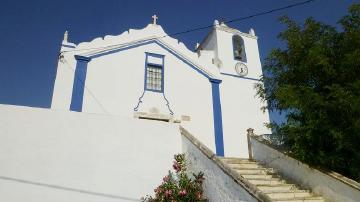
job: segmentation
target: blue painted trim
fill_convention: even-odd
[[[219,156],[224,156],[224,150],[223,133],[222,118],[222,114],[220,96],[220,92],[219,85],[221,82],[221,80],[215,79],[209,79],[210,83],[211,83],[212,91],[213,110],[214,126],[215,139],[216,155]]]
[[[146,91],[150,91],[154,92],[163,93],[164,91],[164,55],[163,55],[152,53],[145,52],[146,56],[145,63],[145,73],[144,86],[144,90]],[[161,79],[162,77],[161,84],[161,90],[149,89],[146,84],[147,84],[147,69],[148,65],[154,66],[155,67],[161,69]],[[148,56],[152,56],[159,57],[162,59],[162,64],[156,64],[148,62]]]
[[[170,104],[167,98],[166,97],[165,92],[164,88],[165,90],[165,81],[164,83],[165,79],[164,80],[165,72],[165,68],[163,68],[163,75],[162,79],[163,87],[163,96],[166,102],[166,105],[170,113],[170,115],[174,115],[174,113],[171,109]],[[165,62],[164,57],[162,61],[162,65],[163,67],[165,66]]]
[[[145,52],[146,54],[146,55],[159,58],[164,58],[165,56],[165,55],[154,53],[149,52]]]
[[[96,58],[111,54],[116,53],[118,52],[127,50],[149,44],[154,43],[153,41],[145,41],[143,42],[139,42],[141,43],[134,44],[124,47],[120,48],[105,52],[98,53],[89,57],[93,58]]]
[[[159,64],[148,62],[147,61],[147,65],[149,65],[161,68],[164,66]]]
[[[144,96],[146,91],[156,92],[158,93],[162,93],[163,95],[164,100],[166,101],[166,105],[169,111],[170,115],[173,115],[174,113],[171,109],[170,104],[168,100],[165,95],[164,91],[165,87],[164,78],[165,74],[165,70],[164,65],[165,67],[165,61],[164,59],[165,55],[162,55],[154,53],[145,52],[145,56],[144,75],[144,86],[142,95],[139,98],[137,105],[134,109],[134,111],[138,111],[140,104],[143,102],[142,99]],[[160,91],[151,89],[147,89],[146,85],[147,79],[147,65],[158,66],[156,67],[162,68],[162,90]],[[148,56],[157,57],[162,59],[162,64],[156,64],[148,62]]]
[[[93,58],[84,56],[78,55],[76,55],[74,56],[77,61],[84,61],[88,62],[92,60],[91,59]]]
[[[194,70],[207,78],[212,78],[204,72],[203,72],[195,66],[189,62],[180,57],[180,56],[170,49],[155,40],[148,40],[146,41],[140,42],[137,44],[130,45],[125,47],[113,50],[106,52],[100,53],[90,56],[92,58],[97,58],[102,56],[111,54],[122,51],[134,48],[141,46],[150,44],[154,43],[158,45],[166,50],[179,59],[190,66]],[[164,56],[165,57],[164,55],[153,53],[146,53],[145,51],[145,54],[153,54],[156,58],[156,56],[160,57]]]
[[[237,75],[226,73],[220,73],[220,74],[228,76],[230,76],[243,79],[251,80],[256,81],[260,81],[260,79],[258,79],[242,76]]]
[[[211,78],[210,76],[203,72],[192,64],[182,58],[173,51],[170,49],[169,49],[165,46],[161,44],[156,41],[154,42],[163,48],[169,51],[169,52],[180,60],[184,62],[186,64],[187,64],[193,69],[197,72],[209,79],[210,78]]]
[[[209,81],[212,83],[217,83],[219,84],[223,81],[218,79],[209,78]]]
[[[62,44],[63,47],[72,48],[76,48],[76,46],[74,46]]]
[[[143,90],[143,92],[141,96],[139,97],[137,105],[134,109],[134,111],[138,111],[138,109],[141,103],[142,103],[142,99],[145,93],[145,90]]]
[[[147,53],[145,53],[145,57],[144,72],[144,93],[146,91],[146,87],[147,75],[146,66],[147,68],[148,60]]]
[[[146,84],[146,66],[148,62],[148,59],[146,53],[145,55],[145,62],[144,67],[145,65],[144,79],[145,83],[144,81],[144,86],[142,94],[139,98],[138,101],[137,105],[134,109],[134,111],[138,111],[138,107],[139,108],[141,103],[143,102],[142,100],[145,94]]]
[[[82,110],[84,91],[87,69],[87,64],[92,59],[87,57],[76,55],[75,56],[76,61],[77,59],[76,70],[75,68],[73,87],[72,96],[71,101],[70,110],[73,111],[81,112]]]
[[[165,95],[165,93],[163,93],[163,96],[166,102],[166,105],[170,113],[170,115],[174,115],[174,113],[171,108],[170,105],[169,101],[168,100]]]

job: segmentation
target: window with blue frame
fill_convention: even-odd
[[[234,58],[235,60],[239,60],[243,62],[246,62],[246,56],[245,52],[244,41],[241,36],[237,35],[234,35],[232,38],[233,46]]]
[[[150,90],[155,91],[162,92],[163,86],[163,69],[161,65],[151,64],[147,64],[146,69],[146,90]]]
[[[154,53],[145,52],[146,55],[145,60],[145,73],[144,90],[146,90],[156,92],[164,92],[164,61],[165,55]]]

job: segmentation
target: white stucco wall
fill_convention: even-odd
[[[264,123],[269,121],[268,113],[263,114],[260,110],[262,103],[255,96],[254,84],[261,74],[261,67],[257,44],[257,38],[248,34],[241,34],[244,40],[249,74],[247,75],[250,79],[228,76],[220,73],[236,75],[234,67],[237,62],[233,57],[232,32],[221,30],[218,25],[203,43],[204,48],[199,55],[189,50],[181,43],[170,37],[162,37],[166,34],[159,25],[149,25],[143,29],[127,31],[117,36],[106,36],[102,38],[97,38],[90,42],[81,43],[69,52],[64,53],[64,60],[58,64],[57,77],[55,83],[52,109],[63,110],[69,110],[70,106],[76,62],[74,58],[74,54],[91,56],[100,50],[96,48],[129,43],[135,43],[140,40],[157,36],[161,38],[167,46],[176,51],[181,60],[162,47],[155,43],[133,47],[128,49],[94,58],[88,63],[85,84],[83,106],[83,111],[88,113],[111,114],[133,117],[134,111],[144,90],[145,52],[155,53],[165,55],[164,75],[164,92],[176,119],[180,119],[182,115],[190,116],[190,121],[181,123],[194,132],[199,140],[215,151],[215,144],[211,85],[208,79],[184,62],[186,60],[201,67],[215,78],[223,80],[220,86],[220,97],[222,110],[225,156],[247,157],[245,133],[246,129],[251,127],[262,133],[269,133],[269,130],[264,127]],[[162,114],[170,114],[163,94],[145,91],[138,112],[148,112],[155,107]],[[218,57],[223,63],[220,69],[211,63]],[[67,52],[70,48],[62,47]]]
[[[215,162],[210,159],[205,155],[186,137],[182,136],[182,148],[188,162],[188,169],[189,173],[196,173],[203,172],[205,180],[203,185],[204,191],[204,195],[212,202],[233,202],[248,201],[246,202],[255,201],[259,201],[251,195],[243,188],[239,184],[235,183],[233,178],[226,174]]]
[[[74,53],[70,52],[69,52],[65,54],[64,55],[64,59],[59,58],[57,66],[53,94],[52,99],[51,108],[55,110],[69,110],[70,108],[71,99],[74,79],[75,69],[76,65],[76,61],[74,57]],[[74,49],[62,46],[60,51],[70,51]]]
[[[266,165],[275,169],[284,176],[289,179],[310,190],[315,193],[320,195],[329,201],[340,202],[357,202],[360,198],[360,184],[336,173],[331,172],[326,174],[286,155],[274,149],[258,140],[258,138],[251,137],[251,146],[254,159]]]
[[[246,134],[246,130],[249,128],[254,128],[261,134],[269,134],[270,132],[264,125],[265,122],[269,122],[269,117],[268,113],[263,113],[260,108],[265,103],[261,103],[260,99],[255,96],[256,92],[253,86],[257,81],[250,80],[229,76],[222,76],[223,81],[221,85],[221,97],[223,120],[224,141],[225,155],[228,156],[248,158],[248,152]],[[232,90],[236,87],[236,91]]]
[[[221,73],[225,73],[237,75],[235,68],[235,64],[240,61],[234,59],[232,38],[235,34],[241,36],[244,42],[245,51],[246,55],[246,62],[242,61],[247,65],[248,69],[248,74],[246,77],[258,79],[262,75],[262,71],[257,42],[257,36],[251,36],[248,34],[241,33],[233,29],[229,31],[222,30],[228,28],[216,28],[217,45],[217,49],[218,57],[222,62],[223,64],[220,70]]]
[[[0,201],[15,202],[26,201],[30,202],[49,201],[136,201],[142,196],[153,193],[153,189],[161,183],[161,178],[171,169],[173,154],[181,152],[181,141],[177,124],[154,121],[133,119],[122,116],[105,115],[60,111],[14,106],[0,105]]]
[[[86,83],[87,88],[92,90],[84,92],[83,112],[98,113],[104,113],[99,105],[100,102],[102,106],[108,113],[130,117],[134,117],[134,109],[137,104],[140,97],[144,91],[145,52],[149,52],[164,55],[164,93],[174,114],[175,118],[180,119],[181,115],[191,116],[191,120],[187,125],[200,134],[198,138],[202,140],[208,146],[214,149],[214,138],[211,85],[208,79],[180,60],[163,48],[156,44],[149,44],[115,53],[92,59],[88,64]],[[163,94],[146,90],[138,110],[140,112],[148,112],[153,108],[157,108],[161,114],[170,114]],[[95,94],[96,102],[94,99]]]
[[[267,134],[271,131],[263,125],[269,122],[269,116],[268,112],[262,112],[261,108],[264,104],[256,95],[255,85],[262,74],[262,69],[258,50],[257,37],[242,33],[235,33],[239,35],[243,38],[247,61],[245,63],[248,68],[248,74],[244,77],[239,77],[235,69],[235,65],[240,61],[234,60],[232,38],[234,33],[225,31],[219,28],[216,31],[218,54],[219,59],[223,62],[223,66],[218,70],[222,73],[221,76],[222,81],[221,88],[221,96],[223,120],[224,139],[225,155],[230,156],[247,158],[248,154],[246,136],[246,130],[249,128],[253,128],[260,134]]]

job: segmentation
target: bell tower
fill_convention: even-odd
[[[258,48],[257,37],[254,30],[250,29],[249,33],[244,33],[228,26],[224,23],[220,23],[215,19],[213,28],[203,41],[203,42],[196,47],[196,50],[200,58],[200,59],[209,60],[219,68],[220,73],[243,77],[258,79],[262,73],[259,52]]]

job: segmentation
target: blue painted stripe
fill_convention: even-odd
[[[186,64],[187,64],[193,69],[197,72],[209,79],[212,78],[209,75],[202,71],[200,69],[189,62],[182,58],[177,54],[173,51],[160,43],[156,41],[153,41],[157,44],[168,51],[173,55],[182,61]]]
[[[209,75],[197,67],[193,64],[181,57],[174,51],[165,46],[159,42],[155,40],[147,40],[134,44],[128,46],[105,52],[98,53],[87,57],[78,55],[75,55],[77,62],[74,79],[74,83],[73,87],[72,98],[70,108],[71,111],[82,111],[83,97],[84,92],[86,75],[87,67],[87,63],[92,59],[122,51],[154,43],[160,46],[192,68],[194,70],[209,79],[216,83],[220,83],[222,80],[214,79]],[[147,56],[150,55],[163,58],[163,69],[164,67],[164,59],[165,55],[158,54],[154,53],[146,53],[145,68],[147,63]],[[138,108],[145,91],[146,87],[146,82],[144,82],[144,91],[139,101],[138,106],[134,107],[135,112]],[[173,114],[172,110],[170,108],[168,100],[167,103],[170,113]],[[164,92],[164,86],[163,84],[161,92],[163,93],[166,100]],[[146,70],[144,76],[144,81],[146,81]],[[222,136],[222,122],[221,124],[221,138]],[[164,74],[162,79],[163,79],[162,83],[164,84]],[[220,117],[221,115],[221,107],[220,109]],[[164,73],[164,68],[162,72]]]
[[[165,56],[165,55],[154,53],[149,52],[145,52],[146,54],[146,55],[159,58],[164,58]]]
[[[72,94],[70,109],[71,111],[75,111],[80,112],[82,111],[83,100],[85,84],[87,69],[87,65],[91,58],[75,55],[75,58],[77,61],[74,77],[73,89]]]
[[[223,133],[222,118],[222,114],[220,96],[220,92],[219,85],[221,82],[221,80],[215,79],[209,79],[212,89],[213,112],[214,126],[215,139],[216,155],[220,156],[224,156],[224,150]]]
[[[136,44],[128,45],[130,46],[123,47],[113,50],[105,52],[103,52],[90,56],[92,59],[111,54],[122,51],[150,44],[154,43],[158,45],[166,50],[179,59],[190,66],[193,69],[197,72],[209,79],[211,78],[208,74],[204,72],[197,67],[192,64],[179,56],[178,54],[162,44],[157,41],[153,39],[154,40],[148,40],[140,42]],[[164,55],[154,53],[150,53],[146,52],[146,54],[151,54],[152,56],[159,57],[164,57]]]

